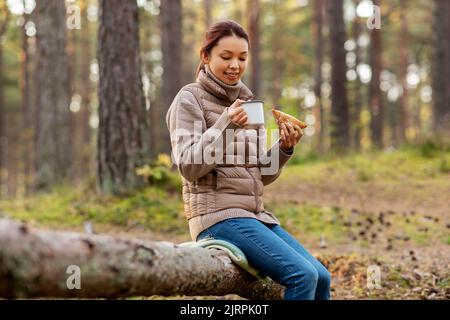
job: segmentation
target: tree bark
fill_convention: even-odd
[[[0,199],[3,194],[3,186],[5,182],[4,175],[6,171],[6,147],[7,141],[5,127],[6,123],[5,118],[6,109],[5,104],[3,87],[4,81],[3,77],[4,73],[3,66],[3,46],[0,41]],[[3,36],[7,29],[8,24],[10,19],[10,11],[6,6],[6,2],[4,2],[2,8],[4,10],[5,16],[0,26],[0,38]]]
[[[336,151],[341,152],[348,148],[349,144],[349,118],[348,101],[346,87],[346,64],[344,43],[346,38],[346,33],[343,16],[343,0],[327,1],[329,25],[329,31],[331,46],[331,63],[332,67],[331,78],[331,83],[332,91],[331,95],[332,103],[331,107],[332,111],[331,120],[331,147]]]
[[[212,22],[212,13],[213,1],[211,0],[205,0],[202,2],[204,2],[205,20],[205,30],[211,26]]]
[[[406,0],[401,0],[400,5],[400,19],[401,27],[400,31],[399,48],[400,78],[403,92],[400,98],[400,106],[399,123],[398,132],[397,136],[399,140],[399,143],[404,143],[406,140],[406,133],[411,124],[408,97],[407,74],[409,60],[408,57],[408,26],[407,19],[406,15],[408,10]]]
[[[72,102],[76,95],[79,95],[79,61],[81,56],[77,50],[77,46],[79,42],[80,36],[77,29],[67,29],[67,43],[66,50],[69,62],[69,73],[70,99],[69,106],[71,106]],[[70,146],[70,152],[72,155],[70,171],[71,182],[75,185],[79,184],[82,176],[78,167],[80,163],[79,158],[80,154],[79,127],[78,121],[79,115],[79,109],[76,113],[70,110],[69,114],[70,132],[71,141]]]
[[[252,92],[255,97],[259,97],[260,93],[261,82],[261,78],[260,47],[260,21],[261,5],[259,0],[248,0],[247,4],[248,20],[248,25],[250,45],[251,67],[251,73],[250,84]]]
[[[244,13],[243,2],[241,1],[234,1],[232,2],[231,15],[231,19],[241,24],[244,18]]]
[[[142,84],[138,26],[139,27],[137,1],[107,0],[100,0],[100,24],[98,36],[98,59],[100,72],[99,85],[99,112],[98,153],[98,178],[101,191],[109,193],[122,194],[142,185],[143,181],[136,175],[135,168],[146,163],[149,156],[148,143],[148,121]]]
[[[32,96],[33,96],[31,79],[32,71],[32,56],[29,44],[29,38],[26,32],[26,23],[31,20],[30,14],[24,13],[23,14],[24,21],[21,32],[21,51],[20,55],[21,75],[20,85],[22,102],[22,114],[21,147],[21,151],[23,163],[23,172],[25,193],[29,194],[33,187],[34,165],[34,132],[33,128],[34,110],[31,100]]]
[[[279,0],[275,0],[272,4],[272,10],[274,17],[274,21],[272,27],[271,46],[272,44],[272,69],[270,91],[271,96],[273,105],[277,106],[279,103],[282,96],[282,83],[283,75],[286,63],[285,60],[285,50],[283,49],[282,42],[284,24],[283,19],[285,19],[285,13],[281,4]]]
[[[20,157],[20,148],[15,142],[16,137],[20,137],[20,124],[19,120],[20,116],[18,110],[12,109],[8,110],[8,115],[7,120],[5,125],[6,129],[7,142],[7,153],[6,157],[7,177],[6,181],[7,189],[6,193],[8,197],[12,199],[16,197],[19,189],[19,185]]]
[[[66,32],[66,11],[64,1],[54,0],[36,2],[36,59],[37,63],[35,76],[36,90],[35,104],[37,113],[36,134],[36,166],[37,170],[36,185],[37,189],[47,189],[53,184],[62,182],[68,175],[72,157],[70,152],[71,148],[69,118],[70,89],[69,78],[69,62],[66,50],[67,37]]]
[[[160,110],[159,123],[164,124],[167,111],[176,95],[182,86],[182,60],[181,56],[182,48],[182,15],[181,0],[174,0],[170,1],[161,1],[161,11],[160,15],[162,35],[161,39],[162,43],[163,77],[162,91],[163,99],[162,97],[163,106]],[[169,132],[165,125],[160,125],[160,137],[159,135],[160,146],[159,151],[167,154],[171,154],[171,146]]]
[[[3,71],[3,49],[0,43],[0,198],[2,198],[3,194],[5,180],[6,166],[6,148],[7,140],[5,130],[5,123],[6,125],[5,117],[6,109],[4,101],[3,82],[4,84],[3,76],[4,72]]]
[[[82,0],[79,5],[80,9],[82,34],[77,30],[72,30],[71,32],[75,38],[74,41],[74,54],[77,58],[73,63],[74,68],[78,71],[74,77],[74,90],[81,98],[80,108],[78,112],[71,114],[74,121],[74,137],[76,141],[74,148],[76,151],[75,156],[74,173],[75,171],[74,179],[78,182],[84,181],[88,177],[94,172],[92,152],[93,148],[92,143],[92,134],[90,124],[92,87],[90,77],[90,68],[94,53],[91,42],[91,38],[92,30],[87,16],[88,0]]]
[[[88,1],[84,0],[81,10],[82,19],[80,20],[85,31],[82,37],[82,50],[83,54],[81,58],[81,98],[82,98],[80,114],[81,126],[81,159],[84,164],[86,172],[89,176],[94,172],[94,160],[92,156],[92,129],[90,125],[91,109],[91,103],[92,87],[90,77],[90,72],[91,62],[94,55],[93,48],[90,37],[91,33],[90,22],[87,17]]]
[[[370,97],[369,100],[370,105],[371,121],[370,125],[371,129],[371,138],[373,146],[379,149],[383,148],[383,135],[384,115],[384,111],[380,86],[380,76],[382,69],[382,49],[380,29],[375,28],[371,30],[371,41],[370,62],[372,73],[369,92]],[[374,0],[374,5],[379,6],[379,0]]]
[[[321,91],[322,81],[322,69],[324,50],[323,27],[323,12],[324,4],[323,0],[315,0],[313,8],[313,17],[312,30],[313,36],[315,57],[314,64],[314,91],[316,99],[316,104],[314,108],[314,113],[316,122],[315,125],[316,133],[318,137],[318,150],[321,155],[324,151],[324,138],[325,122]]]
[[[158,75],[155,75],[153,71],[156,66],[161,64],[149,55],[159,49],[160,49],[160,34],[153,34],[159,23],[159,16],[155,16],[140,8],[139,15],[146,22],[139,27],[142,41],[140,43],[140,50],[143,54],[142,65],[143,74],[148,84],[144,86],[144,91],[146,102],[146,106],[148,122],[150,126],[146,134],[149,145],[149,157],[151,161],[157,157],[157,143],[159,120],[158,105],[161,98],[160,92],[161,82]],[[193,76],[193,72],[191,69],[191,77]]]
[[[351,122],[353,147],[357,150],[361,150],[361,142],[363,127],[361,120],[361,113],[363,106],[364,101],[363,88],[364,87],[357,72],[357,78],[355,79],[354,90],[354,101],[352,113]],[[352,36],[355,42],[355,69],[362,62],[363,58],[363,52],[362,48],[358,44],[358,39],[362,32],[363,27],[357,16],[355,17],[352,24]],[[360,0],[353,0],[355,7],[359,4]]]
[[[449,38],[450,30],[450,23],[448,17],[450,13],[450,2],[446,0],[435,0],[434,5],[434,17],[433,28],[434,40],[433,62],[432,66],[433,70],[432,77],[433,93],[433,125],[436,135],[444,137],[450,133],[450,89],[450,42]]]
[[[35,230],[21,223],[3,217],[0,221],[0,297],[7,298],[55,297],[64,298],[112,298],[157,295],[165,296],[182,295],[215,295],[236,294],[249,299],[282,299],[285,288],[271,280],[260,281],[241,269],[235,266],[223,250],[181,247],[166,241],[156,241],[101,235],[88,235],[70,232]],[[68,284],[74,283],[69,278],[75,275],[68,266],[75,266],[79,268],[80,289],[68,289]]]
[[[191,6],[184,6],[182,9],[182,27],[183,35],[182,33],[183,50],[190,53],[197,52],[199,48],[196,45],[198,35],[196,28],[196,23],[201,16],[202,16],[196,8]],[[199,60],[199,55],[185,54],[187,55],[183,55],[182,62],[182,77],[181,86],[185,84],[195,82],[196,80],[196,76],[195,71],[197,67]],[[162,121],[163,130],[167,130],[166,125]],[[204,10],[206,11],[213,9],[210,7],[209,9],[205,7]],[[211,1],[210,6],[214,5]],[[207,5],[205,1],[205,6]]]

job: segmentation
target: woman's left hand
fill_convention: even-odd
[[[288,151],[290,150],[299,142],[303,135],[303,131],[302,130],[298,125],[294,125],[289,122],[285,122],[287,123],[281,123],[280,127],[281,141],[281,147],[283,151]]]

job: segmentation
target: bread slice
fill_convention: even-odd
[[[302,129],[306,128],[307,126],[308,125],[304,122],[299,120],[293,116],[292,116],[281,111],[277,110],[274,108],[272,108],[272,113],[274,117],[277,122],[278,126],[282,123],[291,122],[291,124],[297,125]]]

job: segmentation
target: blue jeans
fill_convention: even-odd
[[[330,292],[331,276],[328,270],[314,257],[291,235],[280,226],[275,224],[266,224],[254,218],[228,218],[202,231],[197,238],[197,241],[203,238],[210,237],[230,242],[242,250],[248,260],[249,264],[286,288],[284,295],[284,300],[297,300],[330,299]]]

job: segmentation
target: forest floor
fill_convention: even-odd
[[[278,180],[265,188],[264,201],[266,209],[274,213],[285,228],[301,242],[328,267],[332,274],[332,299],[450,299],[450,150],[444,151],[425,145],[420,148],[352,155],[341,158],[329,157],[292,159]],[[190,241],[186,223],[183,216],[181,198],[178,191],[179,185],[172,180],[164,187],[149,187],[125,198],[99,195],[92,191],[93,186],[77,189],[62,187],[52,192],[25,198],[0,201],[0,212],[16,219],[20,219],[39,227],[83,231],[83,222],[90,221],[97,233],[119,234],[161,240],[168,240],[176,243]],[[173,299],[240,299],[235,294],[221,297],[169,297]],[[168,299],[153,295],[150,299]],[[369,274],[369,270],[375,270],[378,274]]]
[[[302,223],[298,226],[291,217],[285,220],[286,225],[294,235],[317,255],[334,258],[325,260],[335,279],[334,297],[338,299],[370,298],[383,299],[450,299],[450,175],[448,154],[432,155],[420,149],[407,152],[375,153],[288,167],[283,171],[283,178],[266,187],[265,196],[269,204],[275,208],[286,208],[293,211],[291,215],[303,215]],[[367,284],[367,268],[370,264],[380,266],[380,288],[368,289]],[[295,214],[298,209],[307,211]],[[323,212],[314,215],[317,210]],[[322,227],[314,226],[321,223]]]

